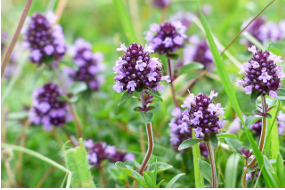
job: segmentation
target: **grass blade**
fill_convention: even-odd
[[[171,188],[174,184],[181,176],[185,175],[185,173],[179,173],[181,174],[177,174],[176,176],[172,178],[170,182],[169,182],[165,188]]]
[[[194,171],[195,183],[195,187],[198,188],[204,188],[204,180],[199,168],[199,164],[198,160],[201,159],[200,149],[199,148],[199,144],[195,144],[192,148],[193,152]],[[195,136],[195,132],[192,131],[192,139],[193,139],[197,138]]]
[[[240,119],[244,127],[245,125],[244,120],[243,120],[241,111],[237,100],[236,93],[236,92],[229,78],[227,71],[225,70],[225,66],[220,56],[217,48],[207,23],[200,6],[199,2],[196,0],[197,5],[199,9],[201,20],[201,22],[205,31],[206,35],[209,45],[209,47],[213,56],[214,61],[217,68],[218,73],[221,79],[222,84],[229,99],[237,115]],[[249,132],[246,125],[244,128],[247,137],[253,150],[255,156],[259,165],[262,166],[264,163],[262,155],[257,146],[253,138]],[[273,182],[270,179],[266,170],[262,170],[263,174],[267,187],[272,187]]]
[[[226,166],[225,175],[225,187],[228,188],[235,188],[236,186],[237,175],[238,167],[239,159],[240,161],[240,156],[237,154],[232,154],[228,159]]]
[[[130,44],[134,42],[138,42],[137,38],[136,37],[134,29],[130,19],[130,16],[128,16],[127,12],[123,4],[123,1],[121,0],[113,0],[113,3],[120,19],[123,26],[125,32]]]

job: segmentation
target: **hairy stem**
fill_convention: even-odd
[[[262,129],[259,143],[259,147],[258,147],[260,152],[262,153],[264,148],[266,136],[267,126],[267,119],[268,118],[264,117],[262,119]],[[250,161],[250,162],[246,167],[242,175],[242,187],[245,188],[246,188],[246,176],[248,168],[252,167],[256,162],[256,156],[254,159]],[[266,107],[266,98],[265,96],[261,96],[262,110],[262,112],[265,116],[267,112]]]
[[[14,48],[16,43],[21,30],[27,15],[30,8],[33,0],[27,0],[25,7],[22,14],[18,25],[15,33],[10,44],[6,53],[3,61],[1,67],[1,78],[3,77],[5,70],[6,67],[9,61]]]
[[[214,156],[212,147],[210,141],[208,141],[206,142],[209,158],[211,167],[212,175],[212,188],[217,188],[217,178],[216,169]]]
[[[82,127],[81,122],[78,116],[77,112],[73,103],[68,102],[70,109],[72,115],[74,120],[77,131],[77,139],[82,138]],[[52,65],[49,67],[51,67],[58,79],[63,89],[64,94],[67,95],[68,95],[68,90],[67,86],[61,76],[61,75],[56,68]]]
[[[173,80],[174,78],[172,74],[172,68],[170,59],[169,58],[167,59],[168,63],[168,68],[170,80],[171,80],[170,84],[173,100],[173,101],[176,107],[179,107],[178,102],[176,98],[175,92],[173,84]]]
[[[104,183],[104,188],[107,188],[107,183],[104,173],[104,169],[101,165],[101,163],[99,167],[99,171],[101,178],[103,185]]]

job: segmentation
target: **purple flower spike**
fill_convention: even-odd
[[[80,38],[75,41],[75,44],[70,47],[68,52],[69,54],[73,59],[79,68],[80,69],[76,70],[72,68],[65,68],[65,74],[73,81],[78,81],[85,82],[91,91],[98,91],[100,86],[104,83],[104,77],[100,72],[104,71],[105,67],[102,61],[104,58],[103,54],[99,52],[95,53],[92,52],[90,43],[81,38]]]
[[[177,48],[181,48],[184,44],[184,40],[187,36],[186,37],[185,32],[187,28],[179,21],[172,22],[174,23],[165,22],[159,26],[160,25],[153,23],[155,24],[150,25],[150,31],[148,31],[147,30],[145,40],[146,38],[147,42],[150,42],[153,47],[155,52],[159,52],[161,54],[174,52]]]
[[[281,111],[279,111],[279,113],[277,117],[278,129],[278,131],[279,135],[283,135],[285,130],[285,113],[284,113]]]
[[[94,140],[90,139],[86,141],[85,140],[84,144],[87,149],[87,156],[89,163],[95,167],[100,167],[101,162],[105,160],[108,160],[115,163],[115,162],[119,161],[124,162],[128,160],[134,160],[135,158],[135,156],[131,153],[127,153],[116,151],[116,148],[117,147],[108,145],[104,142],[93,143],[93,141]]]
[[[172,118],[170,123],[169,124],[170,130],[171,132],[170,137],[170,141],[173,149],[177,151],[180,144],[184,141],[192,138],[192,131],[189,126],[188,123],[183,121],[183,117],[182,113],[181,108],[177,107],[172,112],[172,116],[175,118]],[[208,156],[206,144],[204,143],[199,143],[200,150],[202,155],[205,157],[207,157]],[[183,150],[179,151],[181,152],[185,151]]]
[[[267,50],[263,52],[259,50],[254,46],[252,46],[248,49],[253,55],[249,62],[245,62],[240,68],[241,70],[238,74],[245,74],[242,80],[238,80],[236,83],[237,86],[241,85],[244,87],[244,91],[249,95],[253,90],[257,90],[259,95],[268,95],[274,98],[277,96],[278,89],[281,85],[280,79],[285,77],[282,64],[277,66],[278,63],[282,63],[283,61],[280,56],[277,56]]]
[[[43,125],[45,130],[51,130],[52,126],[62,127],[66,122],[66,121],[71,119],[71,117],[67,110],[69,110],[67,102],[58,100],[58,97],[63,94],[62,93],[56,84],[51,83],[47,83],[42,87],[36,88],[33,93],[33,105],[29,113],[29,118],[31,123],[38,125],[42,124]]]
[[[52,26],[56,20],[56,15],[52,11],[48,11],[47,15],[36,13],[30,18],[25,19],[29,27],[23,29],[22,32],[25,36],[24,35],[24,40],[23,47],[27,48],[31,51],[30,58],[31,63],[37,63],[40,65],[51,60],[60,60],[64,55],[66,50],[66,46],[64,42],[64,37],[63,32],[61,26],[57,24]]]
[[[161,73],[161,64],[158,58],[150,58],[149,53],[153,52],[152,46],[147,46],[144,48],[140,45],[136,43],[132,43],[128,48],[123,44],[121,44],[121,48],[117,48],[117,51],[123,51],[125,54],[122,59],[120,56],[113,69],[117,75],[114,79],[115,79],[115,84],[112,88],[119,93],[128,90],[129,93],[132,93],[137,90],[145,89],[150,88],[154,90],[161,89],[162,85],[159,84],[162,78]]]
[[[225,108],[222,108],[220,103],[216,104],[212,101],[213,97],[215,97],[219,94],[212,91],[209,96],[204,94],[199,93],[196,97],[192,94],[189,92],[190,95],[188,96],[181,107],[184,108],[188,108],[182,114],[183,116],[182,121],[188,124],[188,126],[192,127],[194,132],[197,133],[194,135],[198,138],[206,138],[212,133],[217,134],[218,130],[222,128],[225,121],[222,119],[220,119],[220,116],[223,117],[224,111]]]

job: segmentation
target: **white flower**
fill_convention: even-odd
[[[145,52],[152,53],[154,52],[153,47],[151,45],[147,45],[146,43],[144,50]]]
[[[168,83],[172,82],[171,81],[170,77],[168,76],[170,75],[165,75],[167,76],[164,76],[160,79],[167,82]]]
[[[212,90],[209,96],[209,97],[212,101],[213,97],[217,97],[218,95],[218,93],[215,93],[214,89],[213,92]]]
[[[131,91],[135,91],[135,87],[137,86],[135,82],[133,81],[129,81],[127,85],[127,89],[131,89]]]
[[[263,80],[264,84],[265,83],[273,77],[269,75],[268,74],[267,72],[263,72],[258,78],[258,80]]]
[[[146,63],[141,60],[138,60],[136,63],[135,67],[137,71],[138,70],[143,71],[144,69],[147,65]]]
[[[151,72],[148,74],[147,75],[149,82],[154,81],[156,81],[156,78],[155,78],[158,74],[155,72]]]
[[[117,48],[117,51],[121,51],[126,52],[127,50],[126,46],[125,45],[125,44],[120,43],[120,48]]]
[[[248,48],[248,51],[252,52],[252,54],[255,54],[257,51],[255,46],[253,44],[252,46]]]

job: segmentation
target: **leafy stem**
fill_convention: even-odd
[[[172,71],[171,62],[170,58],[167,58],[168,64],[168,68],[170,80],[171,80],[170,84],[173,100],[173,101],[176,107],[179,107],[178,102],[176,98],[174,87],[173,82],[174,77],[172,75]]]
[[[207,148],[210,162],[212,174],[212,188],[217,188],[217,178],[216,169],[214,156],[213,151],[211,144],[211,142],[210,141],[206,141]]]
[[[263,114],[262,121],[262,129],[260,138],[259,147],[258,147],[261,154],[264,148],[266,136],[267,124],[267,118],[265,116],[267,112],[266,103],[266,98],[265,96],[261,96],[262,110],[262,116]],[[242,175],[242,187],[245,188],[246,188],[246,176],[248,169],[249,168],[253,166],[256,162],[256,156],[246,167]]]

